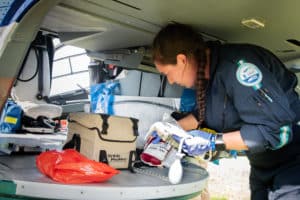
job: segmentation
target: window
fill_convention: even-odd
[[[88,67],[90,60],[86,54],[85,50],[77,47],[69,46],[65,46],[61,45],[59,41],[55,38],[54,43],[56,47],[53,64],[52,79],[52,84],[51,89],[50,96],[68,92],[82,88],[89,88],[89,76]]]

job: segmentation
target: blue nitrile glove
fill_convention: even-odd
[[[238,152],[235,150],[230,150],[229,153],[231,157],[236,158],[237,158]]]
[[[211,150],[214,150],[215,148],[215,143],[216,135],[204,131],[198,130],[194,130],[187,132],[188,133],[190,137],[188,137],[185,139],[184,140],[182,148],[182,150],[186,153],[191,156],[195,156],[202,155]],[[179,143],[182,138],[175,134],[171,136]]]

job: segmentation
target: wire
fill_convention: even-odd
[[[20,77],[22,73],[21,72],[17,79],[19,81],[24,82],[28,82],[35,78],[38,73],[40,64],[38,57],[39,57],[38,52],[38,51],[35,47],[34,50],[36,57],[37,61],[36,70],[34,74],[32,75],[33,76],[27,79],[21,79]]]

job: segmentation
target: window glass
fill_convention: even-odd
[[[56,50],[54,57],[54,60],[58,60],[57,59],[66,57],[74,55],[86,53],[87,52],[83,49],[77,47],[69,46],[64,46]]]
[[[59,39],[54,39],[53,41],[56,48],[53,64],[52,75],[52,82],[50,96],[65,93],[71,92],[78,89],[83,88],[89,88],[89,77],[88,66],[91,59],[86,55],[86,51],[83,49],[71,46],[64,46],[61,44]]]
[[[70,58],[72,69],[73,72],[78,72],[88,70],[88,68],[87,67],[90,61],[90,58],[85,54],[83,55],[75,56]]]
[[[71,75],[60,77],[53,79],[52,82],[51,92],[50,96],[52,96],[58,94],[80,89],[81,87],[86,88],[90,87],[89,86],[89,73],[87,72],[81,72],[83,73],[79,73]]]
[[[70,63],[69,65],[69,61],[67,58],[62,60],[56,61],[54,61],[53,66],[52,78],[53,77],[55,77],[63,75],[70,74],[71,72]]]

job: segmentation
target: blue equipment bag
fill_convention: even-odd
[[[23,114],[21,107],[11,100],[8,100],[5,105],[2,112],[0,120],[0,132],[5,133],[15,133],[20,130],[21,130],[21,126],[22,112]]]
[[[118,82],[107,82],[103,83],[97,84],[91,86],[90,92],[91,96],[91,112],[94,113],[103,113],[107,114],[112,115],[114,114],[113,107],[114,99],[114,95],[116,95],[120,94],[120,83]]]
[[[196,93],[194,89],[185,88],[182,93],[180,103],[180,111],[183,112],[190,112],[196,109]]]

